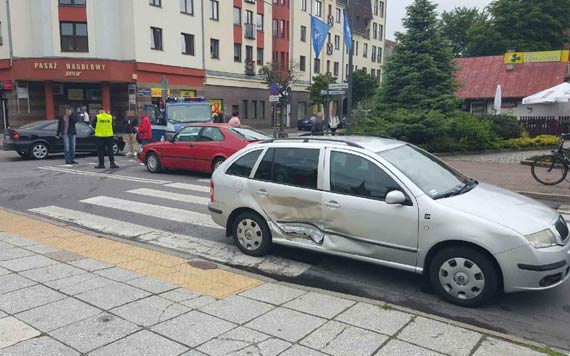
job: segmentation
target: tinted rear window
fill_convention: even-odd
[[[274,182],[275,183],[313,189],[317,188],[319,153],[319,149],[287,148],[272,148],[268,150],[260,164],[255,176],[256,179]]]
[[[257,150],[248,153],[241,157],[237,160],[230,166],[225,174],[238,176],[243,177],[249,177],[254,166],[258,158],[262,151],[263,150]]]

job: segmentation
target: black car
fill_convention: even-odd
[[[4,141],[3,148],[7,151],[16,151],[22,158],[45,159],[50,154],[64,152],[64,145],[62,137],[56,139],[57,124],[57,120],[46,120],[28,124],[16,129],[11,128],[7,128],[4,134]],[[76,153],[96,153],[96,138],[92,127],[82,122],[76,123]],[[119,137],[114,137],[113,153],[117,154],[122,151],[125,145],[124,141]]]

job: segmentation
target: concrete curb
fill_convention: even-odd
[[[560,202],[570,203],[570,195],[554,194],[549,193],[533,192],[518,191],[517,193],[521,194],[534,199],[545,200]]]

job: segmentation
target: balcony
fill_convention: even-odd
[[[245,23],[244,26],[244,37],[247,39],[255,39],[256,37],[257,28],[255,24]]]
[[[243,62],[245,62],[245,75],[252,76],[256,75],[255,68],[255,61],[251,59],[247,59]]]

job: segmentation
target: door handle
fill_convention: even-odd
[[[257,191],[256,190],[256,194],[262,196],[267,196],[268,194],[268,193],[265,189],[261,189]]]
[[[335,208],[340,208],[341,205],[336,201],[328,201],[330,202],[326,202],[325,205],[330,208],[337,209]]]

